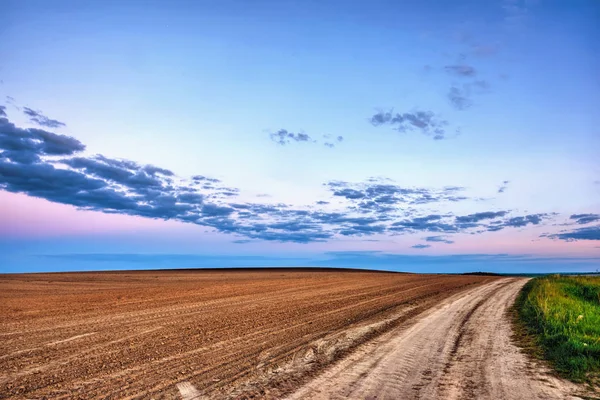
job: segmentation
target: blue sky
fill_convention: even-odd
[[[600,255],[600,92],[599,3],[593,0],[557,1],[544,0],[440,1],[393,2],[241,1],[87,1],[6,1],[0,31],[0,147],[0,243],[6,271],[61,269],[60,263],[37,257],[50,254],[180,254],[266,257],[271,262],[301,257],[326,263],[328,253],[359,250],[397,255],[448,257],[455,265],[440,270],[460,270],[464,262],[451,257],[461,254],[509,254],[558,261],[575,260],[575,268],[596,269]],[[367,268],[383,261],[375,256],[359,259]],[[191,178],[199,175],[220,181],[210,183]],[[163,173],[144,169],[144,165],[160,167]]]

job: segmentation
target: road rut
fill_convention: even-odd
[[[364,345],[351,355],[325,371],[289,396],[287,400],[304,399],[487,399],[576,399],[583,389],[579,386],[552,376],[542,364],[532,361],[511,342],[511,324],[507,312],[527,279],[505,278],[473,289],[448,298],[435,307],[425,312],[417,319],[384,334],[375,340]]]

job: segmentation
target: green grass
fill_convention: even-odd
[[[533,279],[526,284],[516,303],[519,319],[533,337],[543,354],[555,367],[560,374],[576,381],[595,379],[600,371],[600,277],[552,275]]]

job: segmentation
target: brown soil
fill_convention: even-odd
[[[271,269],[262,271],[159,271],[0,275],[0,398],[83,398],[137,398],[174,399],[280,397],[367,340],[398,327],[450,296],[495,282],[497,277],[400,274],[356,271]]]

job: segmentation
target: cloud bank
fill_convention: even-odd
[[[405,186],[384,178],[370,178],[362,182],[331,181],[323,184],[330,197],[301,207],[280,203],[240,201],[240,189],[225,186],[220,179],[203,175],[195,175],[188,179],[180,178],[172,171],[154,165],[140,164],[131,160],[110,158],[103,155],[83,155],[87,147],[74,137],[58,134],[42,129],[17,127],[5,117],[0,117],[0,189],[74,206],[80,209],[192,223],[232,236],[239,243],[256,240],[303,243],[327,241],[350,237],[376,240],[377,235],[432,234],[425,237],[425,241],[449,244],[455,242],[447,235],[463,233],[480,234],[510,228],[521,228],[542,223],[553,216],[546,214],[513,215],[506,210],[461,215],[422,212],[424,207],[434,207],[473,200],[464,187],[448,186],[438,188]],[[578,221],[590,221],[596,215],[588,214],[577,214],[572,217]],[[585,236],[591,233],[582,231],[573,235]]]

